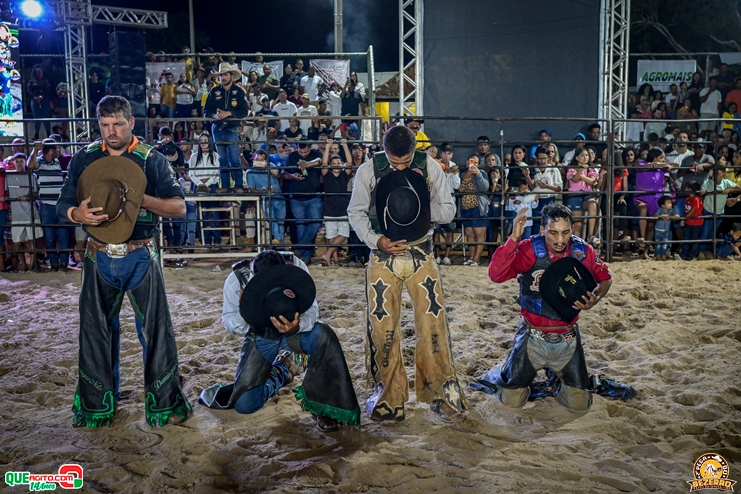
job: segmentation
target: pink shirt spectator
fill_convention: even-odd
[[[576,173],[577,169],[573,168],[568,169],[566,177],[568,186],[567,190],[572,192],[591,191],[593,190],[593,187],[582,180],[574,183],[571,179]],[[598,173],[595,169],[589,168],[586,173],[582,173],[582,175],[588,178],[592,179],[597,180],[599,176]]]
[[[0,175],[0,196],[7,196],[6,191],[6,176],[3,171]],[[0,202],[0,211],[9,209],[9,203],[6,199]],[[0,162],[0,166],[4,171],[6,168],[5,163]],[[5,241],[0,237],[0,243]]]

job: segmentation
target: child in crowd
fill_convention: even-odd
[[[733,223],[730,231],[723,236],[723,242],[719,247],[718,254],[719,258],[727,260],[732,260],[732,256],[737,260],[741,260],[741,252],[739,248],[741,247],[741,223]]]
[[[539,194],[528,194],[529,190],[527,181],[524,177],[518,179],[516,183],[517,189],[514,194],[510,194],[507,209],[517,215],[522,209],[527,208],[526,217],[527,218],[524,231],[520,239],[526,239],[530,237],[533,223],[532,216],[532,211],[538,207],[538,202],[540,198]]]
[[[655,250],[655,260],[660,261],[666,261],[671,259],[670,254],[670,243],[660,243],[672,240],[672,220],[677,220],[681,219],[674,209],[673,199],[669,196],[664,195],[658,201],[659,208],[655,214],[657,218],[654,230],[654,239],[656,243]]]
[[[43,230],[39,227],[28,226],[40,219],[40,212],[36,209],[36,204],[32,199],[38,195],[38,187],[35,176],[26,173],[26,155],[22,153],[16,153],[6,166],[7,173],[5,185],[7,196],[10,200],[11,222],[11,236],[13,245],[11,255],[17,249],[21,251],[32,251],[34,239],[43,238]],[[31,261],[27,262],[26,253],[18,252],[19,272],[31,271],[35,267],[33,253],[28,254]]]
[[[704,221],[701,217],[703,210],[703,204],[701,199],[698,194],[700,190],[700,185],[693,181],[686,184],[685,189],[689,194],[685,202],[683,228],[684,226],[684,240],[688,241],[699,240],[700,238]],[[699,243],[685,243],[682,248],[681,257],[685,260],[692,260],[696,258],[699,251]]]

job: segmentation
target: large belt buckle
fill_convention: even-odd
[[[105,251],[108,256],[112,258],[122,258],[126,256],[129,252],[129,248],[127,243],[122,243],[118,244],[108,243],[106,246]]]
[[[542,336],[545,341],[552,344],[559,343],[563,341],[564,341],[564,336],[561,334],[553,333],[549,333],[541,332]]]

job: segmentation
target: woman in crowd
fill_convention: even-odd
[[[704,84],[702,80],[702,76],[700,72],[695,72],[693,74],[691,83],[688,88],[688,98],[691,102],[691,106],[695,111],[699,111],[701,106],[700,95],[700,91],[704,88]]]
[[[511,163],[505,165],[505,185],[507,189],[513,188],[520,178],[524,178],[524,174],[523,167],[527,167],[527,163],[524,161],[526,153],[524,146],[517,144],[512,148],[511,155]]]
[[[206,132],[205,125],[204,121],[201,120],[197,121],[192,121],[190,125],[190,140],[193,142],[198,142],[201,136]]]
[[[613,239],[622,243],[620,247],[621,252],[626,247],[631,238],[627,233],[628,219],[628,203],[630,199],[627,194],[628,190],[628,184],[629,170],[624,166],[617,166],[627,163],[632,163],[635,159],[635,154],[633,149],[628,148],[623,150],[622,155],[615,156],[615,164],[613,178],[613,205],[614,209],[613,232]]]
[[[487,194],[489,187],[489,182],[486,176],[479,168],[479,157],[474,154],[469,157],[466,166],[461,169],[461,184],[459,190],[461,194],[461,206],[459,214],[463,219],[464,234],[467,242],[475,245],[469,245],[469,259],[463,265],[478,266],[482,255],[486,236],[486,231],[489,221],[487,217],[489,210],[489,201]]]
[[[637,241],[639,249],[639,253],[644,259],[648,259],[648,251],[645,242],[653,239],[653,218],[658,208],[658,200],[663,194],[664,188],[668,175],[672,168],[671,164],[664,161],[665,157],[663,150],[656,148],[651,148],[645,161],[639,161],[636,177],[636,191],[642,192],[632,198],[639,215],[639,237]]]
[[[191,114],[191,110],[193,106],[194,98],[197,94],[197,90],[195,86],[188,81],[185,73],[180,73],[179,80],[175,89],[176,99],[176,114],[178,118],[187,119]]]
[[[487,226],[486,237],[487,243],[497,242],[502,229],[502,207],[503,203],[502,190],[501,170],[495,166],[489,168],[489,199],[490,203],[488,213],[489,221]],[[496,246],[489,246],[487,249],[489,259],[496,249]],[[485,162],[488,162],[493,153],[488,153],[485,158]],[[503,233],[502,238],[505,238]]]
[[[358,81],[358,77],[356,72],[352,71],[350,75],[351,82],[352,80],[355,85],[355,91],[360,94],[363,98],[365,101],[366,97],[366,89],[364,85],[360,82]]]
[[[174,124],[173,137],[173,141],[176,143],[181,143],[184,139],[189,138],[189,133],[185,131],[184,124],[181,122],[177,122]]]
[[[574,235],[582,237],[582,228],[583,224],[581,218],[586,213],[590,216],[596,216],[597,210],[597,206],[594,194],[591,193],[598,182],[598,172],[594,169],[589,167],[590,159],[590,154],[586,147],[575,150],[573,158],[566,173],[566,186],[569,193],[566,200],[567,205],[572,212],[574,219],[572,231]]]
[[[303,107],[302,96],[298,85],[294,85],[290,94],[288,98],[289,101],[295,104],[297,108]]]
[[[51,115],[51,83],[45,75],[42,65],[38,64],[33,67],[32,75],[27,85],[27,90],[32,100],[31,106],[34,119],[48,119]],[[38,140],[41,123],[40,121],[34,121],[34,140]],[[51,126],[48,120],[43,122],[47,137],[51,134]]]
[[[214,194],[218,191],[219,179],[219,164],[218,155],[214,148],[209,132],[204,131],[198,140],[198,151],[192,154],[189,163],[189,175],[199,194],[206,193]],[[219,212],[208,209],[211,207],[218,207],[219,202],[202,202],[201,206],[203,223],[202,228],[211,228],[219,226]],[[202,244],[219,246],[221,242],[221,230],[202,230]]]

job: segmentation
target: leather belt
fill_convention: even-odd
[[[155,247],[155,242],[153,237],[139,240],[134,240],[124,243],[116,244],[108,243],[108,244],[99,242],[89,237],[87,243],[87,251],[91,250],[103,252],[111,258],[122,258],[131,252],[144,247]]]
[[[530,334],[549,343],[558,343],[569,340],[575,337],[578,329],[573,325],[546,327],[536,327],[531,325],[530,323],[523,319],[524,323],[528,329]],[[560,330],[566,330],[566,332],[560,333],[554,332]]]

